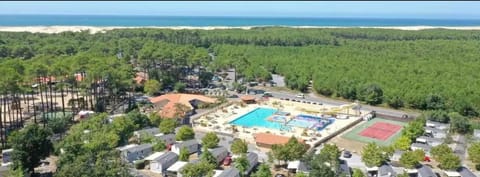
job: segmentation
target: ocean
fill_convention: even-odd
[[[448,26],[453,27],[466,26],[480,26],[480,19],[465,20],[453,19],[396,19],[362,18],[314,18],[294,17],[288,18],[284,17],[280,18],[266,17],[184,17],[162,16],[115,16],[93,15],[0,15],[0,26],[95,26],[99,27],[114,26],[136,27],[145,26],[173,27],[174,26],[190,26],[194,27],[219,26],[239,27],[246,26],[325,26],[348,27],[374,27],[379,26],[383,27],[404,26]]]

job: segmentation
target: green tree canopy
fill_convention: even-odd
[[[180,150],[179,155],[179,160],[182,161],[188,161],[189,159],[190,154],[187,148],[186,147],[182,147]]]
[[[202,139],[202,145],[207,148],[213,148],[217,146],[218,146],[218,144],[220,140],[216,134],[217,133],[212,132],[208,132]]]
[[[369,167],[374,167],[382,165],[386,160],[386,157],[380,147],[374,143],[369,143],[363,148],[362,153],[362,161]]]
[[[403,153],[400,159],[400,163],[406,168],[410,169],[414,169],[416,167],[420,164],[420,161],[422,161],[424,157],[424,153],[422,153],[423,151],[416,152],[412,151],[408,151],[404,153]]]
[[[480,142],[476,142],[472,143],[468,149],[468,153],[469,159],[473,162],[478,164],[479,162],[480,164]]]
[[[236,139],[232,142],[231,147],[231,149],[232,153],[237,154],[242,154],[247,153],[248,149],[248,144],[244,141],[246,140]]]
[[[272,173],[271,173],[269,165],[263,163],[258,166],[258,170],[253,174],[252,173],[252,177],[271,177],[272,175]]]
[[[242,177],[243,176],[245,175],[243,175],[249,167],[250,165],[248,160],[246,156],[245,155],[241,155],[241,156],[235,159],[234,162],[234,167],[240,171]]]
[[[151,79],[146,81],[144,87],[144,91],[149,95],[153,95],[158,92],[159,92],[161,88],[162,88],[161,83],[156,80]]]
[[[9,137],[9,143],[13,149],[11,156],[13,163],[13,169],[23,168],[27,169],[29,173],[34,172],[34,169],[41,160],[49,155],[53,148],[52,144],[48,138],[52,133],[48,130],[44,129],[40,127],[36,124],[31,124],[22,129],[18,131],[13,132]]]
[[[160,132],[164,133],[165,134],[172,133],[174,132],[177,125],[177,121],[174,119],[164,119],[160,122],[159,127]]]
[[[215,166],[209,163],[198,163],[192,164],[194,163],[188,163],[188,164],[184,166],[180,172],[183,176],[194,177],[198,177],[213,176],[214,172],[213,169],[214,171]]]
[[[185,125],[181,127],[180,128],[176,134],[176,140],[179,141],[184,141],[189,140],[194,138],[195,134],[192,128]]]
[[[411,146],[412,142],[410,138],[406,136],[402,136],[396,140],[393,146],[394,146],[394,148],[399,150],[403,150],[405,151],[410,149],[410,144]]]

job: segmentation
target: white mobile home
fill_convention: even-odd
[[[184,147],[188,150],[190,154],[198,152],[199,148],[199,144],[198,144],[197,140],[193,139],[194,140],[191,140],[179,142],[171,147],[171,151],[175,153],[180,154],[180,150]]]
[[[441,130],[447,130],[451,127],[449,126],[451,125],[447,124],[434,121],[427,120],[426,125],[428,127],[429,127]]]
[[[164,171],[175,163],[176,163],[179,157],[178,156],[178,155],[172,152],[166,152],[162,154],[154,159],[150,161],[150,171],[157,173],[163,173]]]
[[[143,159],[149,155],[152,154],[152,147],[154,147],[150,144],[143,144],[141,145],[133,146],[126,148],[121,149],[121,158],[128,162],[134,162],[132,161]]]
[[[431,134],[434,138],[438,138],[443,139],[441,138],[446,138],[447,132],[444,130],[442,130],[430,127],[425,127],[425,132]]]
[[[421,136],[417,138],[416,137],[416,142],[419,143],[428,144],[430,146],[434,147],[439,145],[443,143],[443,139],[438,138],[434,138],[426,136]]]
[[[172,165],[168,168],[167,167],[166,173],[168,177],[182,177],[181,173],[180,173],[183,168],[187,163],[188,165],[188,162],[178,161]]]
[[[431,149],[431,146],[430,146],[426,144],[416,143],[412,143],[410,147],[410,149],[414,151],[415,150],[422,150],[426,153],[429,153]]]

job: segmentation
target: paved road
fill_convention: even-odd
[[[405,114],[413,116],[417,116],[420,114],[418,113],[412,112],[408,112],[397,110],[390,109],[381,107],[377,107],[368,105],[361,104],[361,111],[375,111],[378,113],[384,114],[397,117],[400,117]],[[304,99],[302,100],[318,102],[326,104],[338,106],[352,103],[346,101],[338,100],[316,95],[312,93],[311,93],[307,95],[306,94]],[[272,93],[273,96],[279,98],[283,98],[298,99],[295,94],[287,92],[273,90],[267,87],[262,87],[262,89],[264,89]]]
[[[455,145],[454,153],[459,157],[463,163],[465,159],[466,145],[466,140],[464,135],[457,135],[455,137],[454,135]]]

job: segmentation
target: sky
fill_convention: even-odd
[[[332,1],[328,2],[316,1],[277,1],[244,1],[192,1],[144,1],[140,2],[126,1],[121,1],[117,2],[111,1],[91,1],[87,2],[75,1],[42,1],[38,2],[28,1],[0,1],[0,14],[41,14],[48,15],[57,14],[80,15],[144,15],[167,16],[233,16],[256,17],[340,17],[387,18],[420,18],[431,19],[440,18],[463,19],[480,19],[480,2],[470,1],[451,2],[441,1],[426,1],[422,2],[414,1],[391,1],[387,2],[375,1]]]

